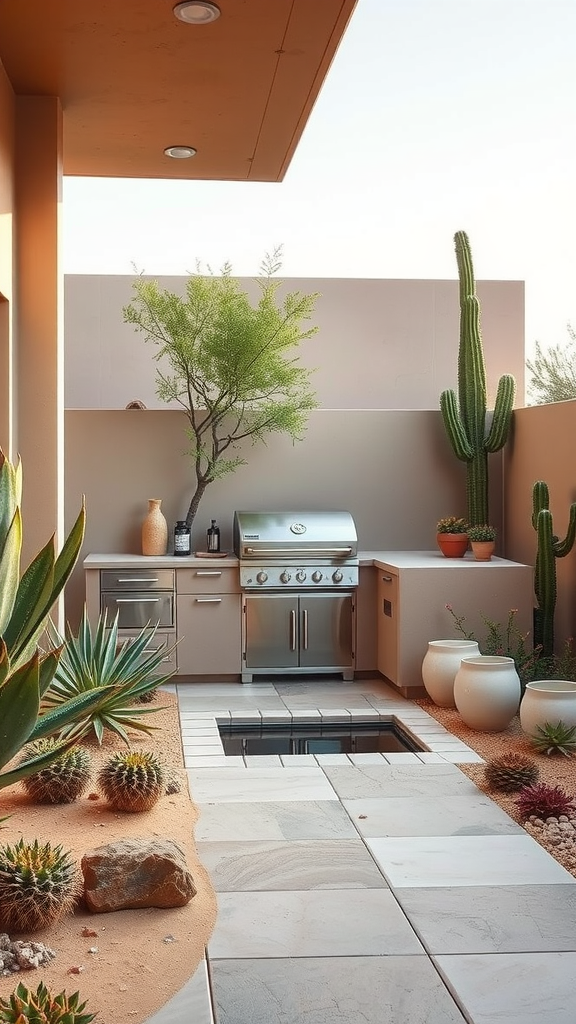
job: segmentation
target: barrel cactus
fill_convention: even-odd
[[[28,845],[22,838],[14,845],[0,846],[0,923],[5,931],[28,932],[49,926],[72,909],[82,890],[81,876],[77,865],[70,853],[59,846],[52,847],[50,843],[39,845],[38,840]]]
[[[519,790],[536,782],[539,775],[539,770],[535,762],[525,755],[512,752],[494,758],[487,762],[485,768],[485,777],[489,787],[493,789],[508,792]]]
[[[99,785],[110,804],[116,809],[128,812],[140,812],[150,810],[164,792],[165,788],[164,772],[161,763],[152,753],[143,751],[119,752],[111,757],[101,770],[98,777]]]
[[[543,481],[536,481],[533,487],[533,501],[532,524],[537,533],[537,548],[534,582],[537,605],[534,616],[534,642],[540,649],[542,657],[551,657],[554,652],[554,619],[557,593],[556,572],[556,559],[564,557],[572,550],[576,536],[576,502],[570,505],[568,529],[563,540],[554,534],[552,514],[549,509],[549,492],[547,484]]]
[[[23,779],[23,786],[33,801],[40,804],[60,804],[74,802],[85,790],[90,782],[92,759],[88,751],[78,745],[62,750],[50,764]],[[49,751],[56,750],[61,746],[53,737],[36,741],[26,747],[22,759],[27,760]]]
[[[54,996],[41,981],[37,989],[34,993],[21,983],[7,999],[0,998],[0,1024],[90,1024],[96,1014],[83,1012],[87,1003],[79,1001],[79,991],[68,997],[65,990]]]
[[[494,408],[489,427],[487,421],[485,365],[481,338],[479,301],[476,292],[470,244],[466,232],[460,231],[454,235],[460,287],[460,340],[458,360],[458,399],[453,389],[442,392],[440,399],[440,408],[448,438],[457,457],[467,465],[467,519],[470,525],[489,523],[488,454],[501,450],[507,439],[512,415],[515,392],[515,379],[510,375],[503,375],[499,380]]]

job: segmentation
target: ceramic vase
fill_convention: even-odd
[[[430,641],[422,665],[422,677],[424,686],[429,696],[435,704],[441,707],[454,707],[454,679],[463,657],[467,657],[479,654],[478,642],[472,640],[447,639]]]
[[[505,730],[518,711],[521,693],[521,683],[513,659],[505,656],[480,655],[463,658],[454,680],[454,698],[456,707],[464,723],[476,731],[499,732]]]
[[[167,522],[161,510],[161,499],[148,499],[148,512],[143,521],[141,534],[142,542],[142,554],[146,556],[160,556],[166,554],[168,542],[168,529]]]
[[[455,558],[456,557],[462,558],[466,552],[469,542],[468,534],[463,533],[437,533],[436,537],[438,546],[445,557]]]
[[[471,541],[470,543],[475,560],[483,561],[487,561],[491,560],[495,549],[495,541]]]
[[[540,680],[526,683],[525,692],[520,705],[520,724],[524,733],[531,736],[535,733],[537,727],[543,728],[546,723],[556,725],[561,721],[568,727],[576,726],[576,682],[565,680]]]

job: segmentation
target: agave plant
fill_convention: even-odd
[[[0,448],[0,769],[7,765],[26,743],[55,734],[102,698],[102,694],[84,694],[45,713],[40,713],[41,698],[52,682],[61,651],[57,648],[43,655],[38,649],[38,640],[43,630],[50,611],[65,586],[79,555],[85,529],[85,510],[83,506],[60,554],[56,557],[54,536],[34,559],[20,578],[20,562],[22,542],[22,519],[21,514],[22,472],[20,462],[13,466]],[[63,748],[55,748],[20,763],[11,769],[0,773],[0,789],[15,783],[51,763]]]
[[[75,638],[70,631],[66,642],[52,627],[51,632],[58,643],[64,643],[64,648],[51,683],[44,696],[43,705],[49,708],[57,708],[79,695],[102,693],[102,699],[83,716],[65,726],[61,733],[62,739],[77,739],[91,729],[101,745],[105,729],[112,730],[129,745],[127,728],[149,733],[154,727],[143,721],[142,717],[154,712],[156,707],[142,706],[141,699],[170,678],[173,673],[156,675],[158,668],[166,656],[164,648],[145,652],[156,630],[145,626],[135,638],[122,643],[118,636],[118,615],[109,626],[105,610],[100,616],[93,636],[85,606],[78,634]]]
[[[36,991],[31,991],[21,983],[7,999],[0,999],[0,1024],[89,1024],[95,1017],[95,1013],[85,1013],[86,1002],[80,1002],[78,991],[68,996],[65,990],[54,996],[41,981]]]

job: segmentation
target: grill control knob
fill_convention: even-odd
[[[312,573],[312,582],[317,583],[321,582],[321,581],[323,577],[321,572],[317,570]]]
[[[342,582],[343,578],[343,574],[340,570],[336,570],[332,575],[332,579],[334,583],[338,583]]]
[[[290,582],[291,578],[291,574],[286,570],[284,570],[280,575],[280,581],[284,584],[286,584]]]
[[[259,584],[263,584],[268,580],[268,576],[266,572],[261,571],[257,573],[256,579]]]
[[[302,570],[298,570],[296,574],[296,578],[297,582],[302,583],[306,580],[306,572]]]

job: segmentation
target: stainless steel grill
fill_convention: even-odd
[[[243,594],[243,681],[250,682],[256,672],[265,674],[341,672],[346,680],[353,678],[355,638],[355,593],[358,583],[358,558],[356,529],[351,514],[345,511],[311,512],[239,512],[234,513],[234,549],[240,561],[240,581]]]

